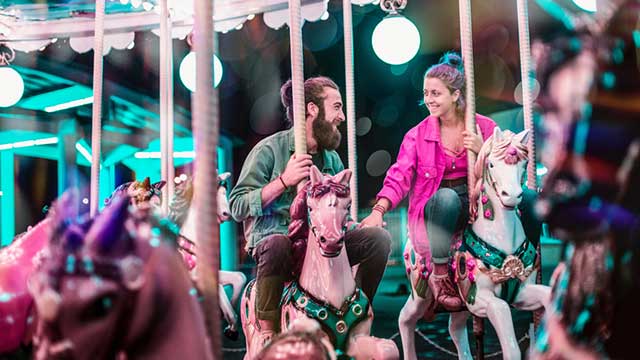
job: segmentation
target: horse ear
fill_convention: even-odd
[[[142,183],[143,184],[143,188],[145,189],[149,189],[151,188],[150,179],[149,177],[145,177],[145,178]]]
[[[353,172],[349,169],[345,169],[333,177],[333,181],[342,185],[348,185]]]
[[[530,129],[524,129],[524,130],[514,136],[514,140],[518,141],[519,143],[523,145],[527,145],[529,138],[530,132],[531,134]]]
[[[112,202],[110,206],[105,209],[94,221],[87,235],[86,240],[93,252],[103,255],[114,253],[115,249],[120,249],[127,250],[129,244],[123,243],[123,239],[129,239],[129,236],[122,236],[125,222],[128,217],[129,208],[129,200],[128,196],[118,195]]]
[[[51,221],[50,225],[52,230],[51,233],[51,239],[54,243],[59,241],[60,237],[71,223],[74,223],[77,217],[78,203],[79,193],[77,189],[73,188],[64,192],[53,204],[48,213],[47,218]]]
[[[493,138],[494,142],[497,141],[502,140],[503,136],[501,129],[497,126],[494,129],[493,134]]]
[[[166,185],[166,181],[164,180],[160,180],[152,185],[152,187],[159,191],[161,191],[164,186]]]
[[[321,172],[319,170],[315,165],[312,165],[310,169],[310,176],[311,186],[322,182],[323,176]]]
[[[218,175],[218,180],[220,181],[224,181],[228,179],[230,177],[231,173],[229,172],[225,172],[223,173]]]

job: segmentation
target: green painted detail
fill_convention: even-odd
[[[475,282],[473,282],[468,292],[466,302],[469,304],[473,305],[475,302],[477,291],[477,286]]]
[[[341,308],[337,309],[328,304],[323,304],[305,291],[296,282],[292,282],[283,294],[281,305],[290,304],[300,311],[303,311],[309,317],[319,322],[324,330],[329,336],[334,344],[337,355],[344,356],[350,332],[356,325],[367,317],[369,308],[369,300],[361,289],[357,288],[352,296],[344,302]]]
[[[482,240],[469,227],[465,230],[464,239],[458,251],[468,251],[474,257],[482,261],[487,268],[491,266],[501,269],[507,254]],[[534,246],[527,238],[514,252],[513,255],[521,260],[525,269],[534,265],[537,254]],[[502,283],[502,289],[500,297],[504,300],[511,304],[515,299],[520,289],[520,280],[516,278],[512,278]]]
[[[424,299],[426,295],[427,290],[429,289],[427,280],[423,278],[418,273],[417,279],[414,285],[415,290],[417,296]]]

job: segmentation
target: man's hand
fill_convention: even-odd
[[[288,162],[284,171],[281,175],[281,178],[285,183],[288,187],[295,186],[302,180],[308,178],[310,173],[310,168],[313,164],[311,155],[307,154],[303,154],[299,155],[293,154]]]
[[[477,154],[478,154],[484,142],[480,128],[480,126],[476,124],[477,133],[474,134],[473,132],[465,130],[462,133],[464,138],[463,140],[463,144],[466,149],[471,150]]]

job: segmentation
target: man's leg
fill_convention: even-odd
[[[351,265],[359,264],[358,270],[355,278],[357,286],[361,288],[370,301],[372,302],[385,270],[391,247],[391,236],[387,230],[377,227],[366,227],[348,231],[345,236],[345,245],[348,257]]]
[[[267,336],[279,331],[280,312],[279,305],[283,290],[285,281],[290,280],[291,266],[291,243],[288,237],[284,235],[276,234],[267,237],[258,243],[253,252],[253,256],[257,264],[256,287],[256,313],[262,333]]]
[[[442,304],[447,310],[456,310],[462,307],[462,302],[457,293],[448,273],[448,263],[450,255],[450,250],[452,238],[457,226],[461,214],[462,206],[458,193],[449,188],[441,188],[434,194],[425,206],[425,219],[429,242],[432,254],[433,272],[429,277],[428,282],[438,303]]]

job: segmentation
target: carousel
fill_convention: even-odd
[[[639,93],[621,78],[639,79],[640,67],[622,67],[630,56],[640,60],[640,2],[618,0],[576,1],[512,0],[520,81],[515,93],[516,108],[491,114],[498,126],[484,137],[477,119],[476,73],[484,77],[486,58],[474,65],[474,9],[479,3],[459,0],[455,14],[464,94],[463,129],[484,141],[478,152],[466,147],[466,178],[469,221],[454,235],[446,274],[461,305],[453,309],[441,301],[429,278],[436,276],[430,252],[414,233],[427,231],[424,224],[415,225],[403,204],[393,211],[358,194],[370,177],[359,177],[358,138],[366,135],[356,114],[357,103],[371,101],[358,93],[358,53],[364,47],[356,42],[363,8],[386,16],[372,33],[372,49],[388,70],[401,75],[420,50],[420,29],[408,20],[408,8],[417,0],[193,0],[119,0],[34,2],[9,0],[0,4],[0,109],[0,351],[1,358],[74,359],[182,358],[187,359],[349,359],[492,358],[519,359],[632,358],[636,352],[625,329],[636,318],[630,301],[640,290],[635,274],[640,236],[640,199],[634,186],[640,178],[640,130],[632,120],[640,111],[632,95]],[[236,84],[224,85],[224,49],[218,39],[248,26],[287,30],[292,99],[293,156],[307,155],[309,134],[305,58],[312,52],[303,36],[304,25],[325,21],[335,15],[343,37],[344,119],[346,126],[345,169],[331,175],[311,165],[308,178],[298,184],[281,184],[295,189],[288,215],[292,247],[300,267],[282,295],[280,333],[263,343],[256,299],[255,264],[240,266],[242,229],[234,220],[229,195],[245,158],[234,158],[238,148],[249,142],[223,126],[221,108]],[[361,228],[371,206],[386,217],[393,244],[381,287],[394,288],[372,301],[363,292],[357,264],[351,264],[344,244],[345,232]],[[158,82],[105,76],[105,56],[116,50],[119,60],[143,45],[143,67],[154,67]],[[537,18],[541,13],[563,25],[564,31],[542,39],[530,35],[530,8]],[[529,239],[521,210],[524,190],[534,195],[537,236]],[[25,205],[24,172],[40,183],[42,203]],[[46,159],[56,170],[23,169],[24,159]],[[49,50],[65,53],[66,64],[36,54]],[[91,76],[74,59],[91,56]],[[23,213],[34,207],[43,211],[30,222]],[[430,178],[431,168],[419,168],[413,173]],[[173,62],[177,52],[188,53],[179,64]],[[189,101],[178,101],[176,86],[184,93]],[[421,93],[424,68],[418,79]],[[130,84],[146,89],[133,91]]]

